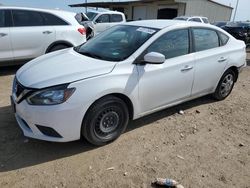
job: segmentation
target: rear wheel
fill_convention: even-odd
[[[213,95],[214,98],[218,100],[223,100],[229,96],[234,86],[236,80],[236,76],[234,72],[230,69],[223,74],[223,75],[218,85],[214,94]]]
[[[103,145],[118,138],[125,130],[128,124],[129,116],[128,109],[124,101],[119,98],[113,96],[109,96],[99,100],[92,105],[88,111],[84,119],[82,126],[82,134],[91,144],[96,145]]]

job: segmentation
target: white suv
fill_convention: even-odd
[[[182,16],[174,18],[174,20],[179,20],[188,21],[192,21],[197,22],[204,23],[208,24],[209,22],[208,18],[207,17],[197,16]]]
[[[37,57],[46,53],[65,48],[80,45],[86,41],[86,31],[84,26],[79,23],[76,18],[76,13],[74,13],[58,10],[51,10],[27,8],[13,7],[0,7],[0,66],[10,65],[20,63]]]
[[[91,21],[93,21],[94,25],[95,35],[96,35],[102,32],[115,25],[126,22],[126,19],[124,14],[120,12],[114,11],[106,11],[108,10],[100,11],[96,11],[92,10],[86,13],[86,14]]]

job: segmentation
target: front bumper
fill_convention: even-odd
[[[30,105],[24,100],[18,104],[15,102],[16,100],[14,93],[11,98],[13,99],[12,104],[15,114],[16,119],[25,136],[36,139],[55,142],[67,142],[76,140],[80,139],[81,135],[81,127],[83,116],[83,110],[81,105],[73,105],[66,102],[62,104],[58,105],[50,106],[34,106]]]

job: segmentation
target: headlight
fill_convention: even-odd
[[[26,99],[29,104],[32,105],[55,105],[60,104],[64,102],[74,93],[75,89],[76,88],[67,88],[67,85],[63,85],[61,86],[53,87],[51,88],[39,91],[38,91],[34,93]]]

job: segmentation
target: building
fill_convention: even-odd
[[[211,0],[138,0],[118,1],[112,0],[114,1],[104,1],[102,2],[92,1],[88,3],[83,3],[71,5],[68,6],[75,7],[97,7],[106,8],[119,11],[124,12],[128,20],[153,19],[171,19],[177,16],[184,16],[182,15],[191,16],[204,16],[209,18],[210,22],[219,21],[230,21],[233,9],[232,7],[221,4]]]

